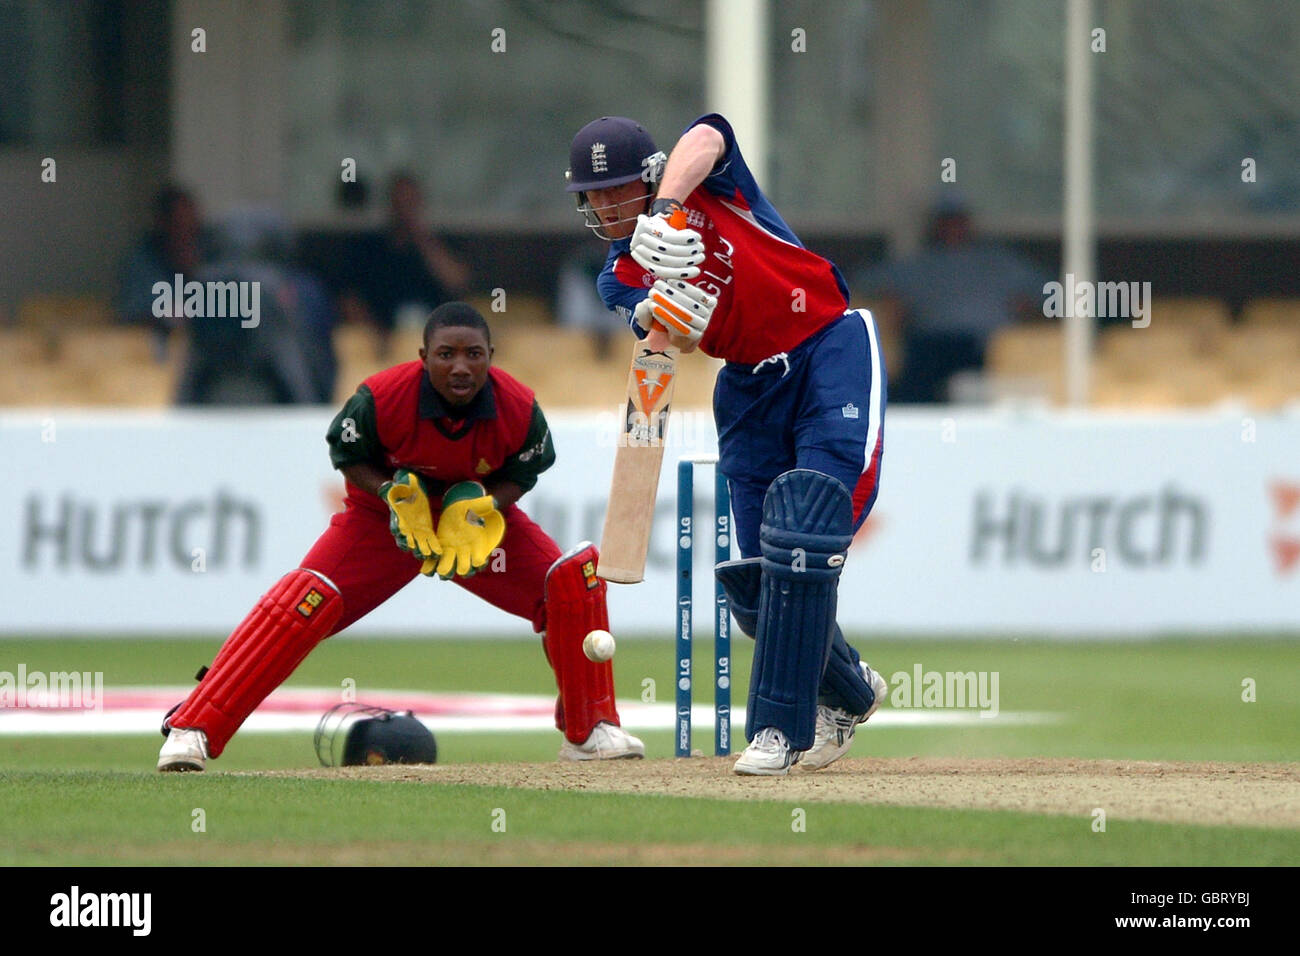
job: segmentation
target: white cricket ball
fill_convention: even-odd
[[[610,660],[615,654],[615,639],[610,632],[600,629],[589,632],[583,641],[583,650],[588,659],[594,662],[602,662]]]

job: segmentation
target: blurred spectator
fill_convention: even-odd
[[[1002,245],[974,239],[969,211],[961,198],[948,195],[934,207],[926,239],[926,248],[912,258],[884,263],[864,271],[852,286],[862,296],[883,299],[886,311],[901,321],[903,367],[897,376],[890,369],[889,398],[891,402],[939,402],[947,400],[948,381],[955,372],[983,367],[987,345],[997,330],[1016,321],[1042,318],[1043,286],[1053,278]]]
[[[211,256],[211,237],[202,224],[199,203],[185,190],[173,184],[162,188],[154,198],[152,226],[128,257],[122,268],[116,307],[119,321],[145,325],[155,331],[155,352],[160,361],[165,356],[167,334],[176,323],[175,318],[154,316],[154,284],[161,281],[171,284],[177,273],[190,279]]]
[[[359,176],[350,180],[341,180],[336,189],[336,207],[348,212],[364,211],[369,201],[369,190],[367,180],[363,177]]]
[[[231,216],[219,235],[219,256],[192,276],[199,282],[230,282],[255,284],[258,313],[256,324],[247,328],[238,316],[188,318],[189,348],[176,395],[177,404],[246,405],[332,402],[336,363],[331,340],[336,314],[324,286],[314,275],[291,262],[292,239],[286,224],[277,214],[250,209]]]
[[[563,327],[583,330],[591,334],[595,343],[595,354],[598,359],[606,359],[610,354],[614,334],[624,330],[625,326],[604,304],[596,290],[596,280],[602,270],[607,254],[607,248],[584,242],[563,260],[558,274],[556,306],[557,321]]]
[[[353,245],[341,303],[345,320],[359,319],[371,322],[381,331],[381,353],[387,355],[389,338],[403,306],[418,305],[421,317],[444,302],[462,297],[468,286],[470,273],[466,265],[454,256],[425,223],[423,198],[419,184],[412,175],[400,173],[391,180],[389,187],[389,220],[385,230],[361,235]]]

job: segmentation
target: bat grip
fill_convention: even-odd
[[[651,348],[662,349],[670,346],[669,333],[665,326],[657,321],[652,321],[646,340]],[[687,215],[682,207],[677,206],[668,217],[668,224],[675,229],[684,229],[688,227]]]

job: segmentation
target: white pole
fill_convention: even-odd
[[[767,179],[768,149],[768,0],[709,0],[706,12],[706,95],[705,110],[720,112],[731,122],[749,168],[762,188],[771,188]]]
[[[1071,292],[1079,282],[1090,282],[1095,280],[1095,238],[1093,192],[1093,85],[1090,37],[1093,9],[1092,0],[1067,0],[1067,19],[1065,33],[1065,119],[1064,144],[1063,287],[1066,291],[1066,318],[1064,351],[1066,399],[1071,406],[1082,406],[1088,402],[1092,342],[1095,324],[1093,314],[1078,315],[1073,305]],[[1074,284],[1066,278],[1072,274]]]

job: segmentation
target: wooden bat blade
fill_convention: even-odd
[[[652,334],[649,338],[636,342],[627,387],[627,395],[615,459],[597,572],[605,580],[620,583],[637,583],[643,579],[654,515],[654,509],[680,350],[666,343],[666,336]]]
[[[618,583],[637,583],[643,580],[648,549],[653,526],[654,508],[664,449],[662,445],[655,447],[620,447],[617,451],[608,507],[606,514],[597,572],[605,580]]]

